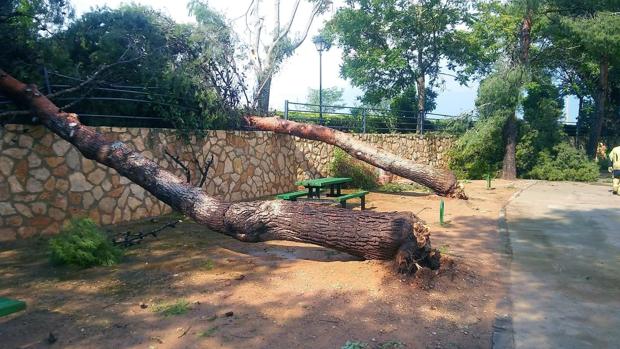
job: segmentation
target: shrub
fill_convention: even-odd
[[[378,176],[373,168],[353,158],[341,149],[337,148],[336,147],[330,167],[330,174],[335,177],[349,177],[353,179],[352,186],[364,189],[375,189],[378,185]]]
[[[503,126],[506,120],[502,115],[497,115],[478,121],[473,128],[466,131],[456,142],[449,152],[450,161],[449,165],[459,179],[482,179],[486,174],[497,172],[501,167],[504,147],[501,141],[502,138]]]
[[[527,175],[528,178],[556,181],[594,181],[598,179],[599,175],[599,170],[598,166],[595,162],[588,159],[585,153],[571,146],[570,144],[563,142],[554,147],[551,151],[544,151],[540,153],[536,164],[533,168]]]
[[[114,246],[107,237],[92,220],[85,218],[72,219],[67,225],[66,225],[58,236],[52,238],[49,242],[50,256],[53,263],[58,264],[62,264],[73,265],[85,268],[98,265],[110,266],[116,264],[119,260],[121,256],[121,250]]]

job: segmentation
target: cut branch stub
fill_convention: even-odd
[[[387,213],[367,211],[355,211],[309,203],[276,201],[261,201],[230,203],[211,196],[200,188],[195,187],[136,152],[120,141],[111,141],[93,129],[81,124],[76,114],[62,112],[32,85],[28,86],[0,70],[0,91],[19,105],[28,108],[40,118],[42,125],[72,144],[86,157],[115,169],[121,175],[144,188],[156,197],[176,210],[215,231],[246,242],[254,242],[278,239],[311,243],[331,248],[367,259],[396,259],[397,265],[403,273],[415,270],[411,265],[433,266],[433,256],[427,227],[411,213]]]
[[[430,188],[439,195],[464,199],[468,199],[452,171],[415,163],[384,150],[377,148],[350,135],[324,126],[305,124],[273,117],[246,116],[245,119],[248,125],[261,130],[292,135],[307,139],[316,140],[336,146],[342,149],[352,156],[358,159],[397,175],[406,178]]]

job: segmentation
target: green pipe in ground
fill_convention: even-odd
[[[440,200],[440,206],[439,210],[440,218],[440,225],[444,226],[444,207],[445,205],[443,200]]]

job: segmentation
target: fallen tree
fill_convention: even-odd
[[[421,266],[438,267],[438,253],[432,251],[428,227],[412,213],[387,213],[367,211],[355,211],[301,202],[271,201],[259,201],[231,203],[209,195],[202,189],[191,185],[185,180],[161,168],[154,162],[146,158],[120,141],[111,141],[93,129],[81,124],[77,114],[64,112],[40,92],[35,85],[25,85],[0,69],[0,92],[20,106],[29,109],[34,119],[59,136],[74,145],[84,156],[114,169],[173,208],[212,230],[246,242],[255,242],[271,240],[285,240],[311,243],[331,248],[367,259],[395,260],[399,272],[413,272]]]
[[[295,122],[273,117],[246,116],[245,120],[248,125],[260,130],[293,135],[302,138],[316,140],[336,146],[358,159],[397,175],[428,187],[438,194],[444,196],[467,199],[463,189],[459,184],[454,174],[448,170],[415,163],[384,150],[379,149],[355,138],[349,134],[326,127]]]

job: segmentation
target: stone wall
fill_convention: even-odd
[[[63,224],[73,217],[87,216],[104,225],[150,217],[170,212],[170,208],[137,185],[118,175],[116,171],[85,158],[71,145],[42,127],[9,125],[0,130],[0,241],[29,237],[38,234],[52,234],[58,232]],[[230,201],[247,200],[294,190],[296,180],[327,175],[334,148],[326,144],[268,132],[210,131],[204,139],[192,139],[193,150],[171,130],[159,129],[121,128],[99,127],[98,131],[107,134],[109,138],[124,141],[161,166],[179,175],[185,175],[172,160],[164,155],[164,149],[188,163],[195,154],[202,163],[213,155],[213,163],[205,186],[208,193]],[[443,166],[447,160],[445,153],[451,143],[451,139],[410,135],[355,135],[361,138],[403,156],[420,162]],[[195,166],[191,165],[194,184],[199,180]]]
[[[453,143],[454,138],[429,134],[422,137],[414,134],[354,134],[353,136],[363,141],[367,142],[405,158],[410,159],[416,162],[444,168],[448,166],[448,158],[447,153]],[[299,179],[303,179],[327,175],[329,171],[329,165],[333,156],[334,146],[316,141],[302,139],[295,137],[296,149],[296,154],[297,175]]]

